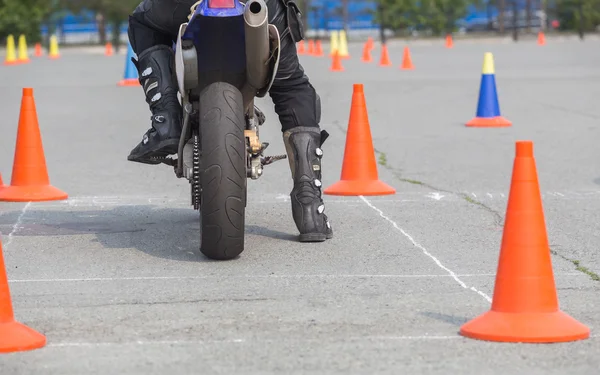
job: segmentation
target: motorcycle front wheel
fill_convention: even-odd
[[[245,120],[242,94],[236,87],[224,82],[216,82],[205,88],[200,95],[200,110],[201,166],[202,170],[201,177],[202,196],[200,209],[201,239],[200,251],[207,257],[217,260],[230,260],[242,253],[244,249],[245,223],[245,201],[247,185],[246,163]]]

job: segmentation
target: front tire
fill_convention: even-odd
[[[245,217],[245,201],[247,181],[246,166],[246,145],[244,133],[245,123],[242,94],[236,87],[224,82],[216,82],[204,89],[200,96],[200,104],[201,172],[202,197],[200,210],[201,220],[201,252],[210,259],[227,260],[237,257],[244,249]]]

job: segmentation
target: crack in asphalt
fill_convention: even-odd
[[[393,167],[388,163],[388,159],[386,153],[377,149],[374,146],[374,150],[377,156],[378,164],[385,168],[387,170],[399,181],[415,185],[419,185],[436,191],[454,195],[463,199],[471,205],[473,205],[488,212],[492,217],[497,226],[504,226],[504,216],[499,212],[484,203],[473,198],[465,193],[443,189],[422,181],[403,177],[400,171]],[[600,282],[600,275],[592,271],[588,268],[582,265],[580,260],[570,258],[560,253],[552,246],[550,249],[551,254],[559,257],[573,264],[578,272],[581,272],[589,276],[591,280]],[[348,132],[344,129],[338,121],[331,123],[344,134]]]

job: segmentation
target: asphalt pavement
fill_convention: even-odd
[[[343,60],[345,72],[329,72],[330,59],[302,55],[302,63],[323,102],[322,126],[332,134],[323,147],[324,187],[340,179],[353,84],[363,83],[380,179],[397,189],[396,195],[373,197],[325,197],[326,210],[334,229],[334,238],[322,244],[299,244],[289,199],[292,183],[287,160],[267,166],[261,180],[250,181],[246,223],[246,249],[236,261],[214,262],[199,255],[199,215],[190,205],[188,182],[176,178],[171,168],[130,163],[126,158],[148,127],[150,115],[140,87],[116,87],[124,72],[125,54],[105,57],[100,49],[63,49],[61,59],[32,58],[31,64],[0,68],[0,171],[6,184],[10,183],[22,87],[33,87],[51,184],[70,194],[67,201],[28,203],[0,203],[0,229],[16,319],[46,335],[48,346],[35,351],[0,355],[1,374],[358,374],[597,374],[600,363],[600,315],[600,193],[599,148],[600,40],[550,40],[542,47],[533,41],[458,43],[450,50],[440,44],[409,44],[415,71],[400,71],[404,43],[390,43],[391,67],[378,67],[379,47],[374,48],[375,63],[361,63],[362,44],[350,44],[351,59]],[[560,308],[592,330],[589,340],[556,344],[518,344],[478,341],[458,335],[459,326],[490,309],[517,140],[533,140]],[[484,52],[493,52],[501,113],[514,124],[508,129],[475,129],[463,126],[475,115]],[[268,97],[257,102],[268,116],[260,137],[271,143],[269,154],[284,154],[279,122]]]

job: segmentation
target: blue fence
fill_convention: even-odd
[[[98,42],[98,29],[94,12],[84,12],[77,15],[66,13],[56,16],[53,23],[56,28],[56,32],[62,43],[75,43]],[[312,0],[307,13],[309,35],[316,30],[333,30],[343,28],[344,20],[341,9],[342,2],[338,0]],[[369,30],[375,31],[380,27],[375,21],[376,4],[369,0],[348,0],[348,28],[352,31],[359,32]],[[458,22],[459,25],[468,29],[477,28],[477,26],[484,27],[490,19],[495,20],[499,12],[492,6],[485,6],[479,9],[470,6],[466,17]],[[123,24],[120,31],[122,41],[127,41],[127,25]],[[107,25],[106,30],[108,35],[112,35],[112,25]],[[533,9],[539,9],[538,5],[541,0],[534,0]],[[525,0],[520,0],[519,9],[524,9]],[[48,32],[48,27],[44,26],[41,31],[45,36]]]

